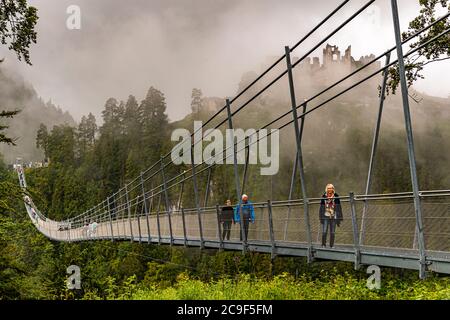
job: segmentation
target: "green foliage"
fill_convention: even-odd
[[[61,109],[50,102],[45,103],[38,95],[34,89],[19,75],[15,74],[11,75],[10,72],[5,72],[0,66],[0,110],[14,110],[21,109],[20,113],[11,118],[1,120],[1,125],[9,126],[6,132],[7,136],[14,139],[16,146],[12,146],[4,144],[0,144],[0,152],[3,153],[5,161],[9,164],[14,162],[17,157],[21,157],[26,161],[42,161],[45,156],[44,151],[46,150],[44,144],[40,151],[36,146],[36,133],[42,128],[41,124],[44,124],[50,131],[54,125],[67,124],[72,126],[76,123],[68,112],[63,112]]]
[[[24,194],[17,182],[15,175],[5,169],[0,156],[0,215],[17,212],[16,207],[18,201],[21,200]]]
[[[225,277],[219,280],[204,282],[194,279],[185,274],[180,274],[175,285],[168,288],[159,288],[155,286],[145,287],[137,289],[131,297],[136,300],[265,300],[373,300],[410,299],[414,300],[433,299],[450,299],[449,278],[440,279],[434,278],[424,281],[417,280],[413,281],[403,281],[398,279],[386,280],[381,290],[371,290],[366,287],[366,280],[349,273],[340,274],[332,272],[322,272],[321,278],[313,279],[310,275],[304,274],[297,278],[287,273],[280,274],[269,280],[254,278],[247,274],[241,275],[234,279]]]
[[[8,128],[8,126],[0,125],[0,143],[5,143],[9,145],[15,145],[15,143],[13,139],[6,136],[5,134],[1,133],[3,131]],[[3,118],[11,118],[15,115],[19,113],[18,109],[14,111],[1,111],[0,114],[0,119]]]
[[[382,290],[372,292],[365,287],[366,273],[352,271],[352,264],[318,262],[312,265],[299,258],[277,258],[272,261],[269,255],[250,252],[245,255],[239,253],[165,247],[125,242],[115,243],[100,241],[93,243],[54,243],[40,235],[28,219],[21,200],[22,194],[16,185],[17,177],[0,167],[0,297],[6,299],[449,299],[449,278],[433,277],[425,281],[418,281],[416,273],[399,274],[389,270],[383,271]],[[192,93],[192,114],[175,124],[168,124],[164,94],[152,86],[140,103],[131,94],[126,102],[111,98],[106,101],[102,114],[104,123],[98,128],[93,114],[82,117],[80,124],[55,125],[49,130],[44,122],[37,130],[36,144],[50,161],[49,167],[26,171],[31,197],[43,213],[56,220],[76,215],[99,203],[154,163],[170,150],[169,136],[172,126],[192,129],[193,120],[208,119],[210,111],[203,110],[201,89],[194,89]],[[328,181],[339,181],[339,190],[363,190],[355,181],[364,181],[370,148],[373,119],[362,114],[370,110],[353,97],[335,102],[331,111],[309,115],[306,123],[315,129],[303,141],[305,153],[305,172],[310,196],[319,195]],[[422,117],[426,124],[418,136],[418,169],[423,189],[447,186],[449,154],[441,151],[449,149],[448,138],[450,128],[439,106],[429,102],[429,112]],[[375,169],[374,192],[391,192],[408,190],[410,181],[403,131],[395,126],[387,126],[380,142]],[[276,176],[264,177],[259,174],[259,165],[250,165],[246,190],[252,200],[285,199],[288,193],[294,146],[291,131],[281,138],[282,149],[280,171]],[[288,106],[285,100],[262,95],[249,104],[244,115],[236,115],[234,127],[245,128],[260,127]],[[213,168],[210,203],[223,203],[227,197],[237,202],[233,169],[230,165]],[[80,266],[82,274],[82,289],[71,291],[66,288],[66,268],[73,264]],[[182,202],[183,207],[194,206],[193,185],[186,182]],[[426,18],[431,16],[437,1],[422,1],[421,5],[431,7],[422,13]],[[207,171],[198,175],[199,194],[204,195]],[[185,170],[189,166],[169,167],[165,173],[171,177]],[[255,74],[246,74],[239,86],[241,90],[255,78]],[[178,200],[176,190],[169,190],[169,197],[173,203]],[[408,65],[408,78],[414,81],[414,66]],[[416,29],[431,21],[418,21],[409,26]],[[255,86],[242,97],[247,99],[258,90]],[[160,185],[161,177],[152,179],[153,186]],[[298,182],[293,197],[301,196]],[[373,103],[370,96],[364,96],[364,104]],[[34,95],[22,89],[27,99]],[[429,32],[439,33],[439,26]],[[428,59],[438,58],[430,52]],[[390,82],[391,88],[399,83]],[[240,167],[241,178],[244,170]]]
[[[34,29],[38,19],[36,8],[28,5],[27,0],[3,0],[0,4],[0,40],[3,45],[9,44],[8,49],[15,51],[19,60],[24,59],[26,63],[31,64],[29,50],[31,43],[36,43],[37,35],[36,31]]]
[[[440,38],[424,47],[405,60],[405,69],[408,86],[410,86],[419,79],[425,78],[421,73],[425,66],[432,63],[444,60],[450,59],[450,37],[447,35]],[[403,41],[432,23],[439,19],[436,12],[439,7],[450,10],[450,2],[447,0],[418,0],[421,7],[420,14],[409,23],[408,31],[401,34]],[[445,31],[450,27],[450,21],[447,17],[423,33],[410,45],[411,49],[416,48]],[[391,91],[394,95],[400,83],[400,79],[398,65],[388,69],[388,80],[386,90],[388,95]]]

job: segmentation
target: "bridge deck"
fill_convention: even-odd
[[[337,230],[335,247],[322,247],[319,241],[320,228],[317,221],[311,223],[312,240],[310,245],[306,240],[306,231],[302,216],[302,206],[298,204],[279,205],[272,208],[272,227],[270,227],[267,206],[255,204],[255,224],[250,224],[249,237],[247,245],[239,240],[240,232],[239,225],[233,225],[230,240],[221,241],[217,213],[202,207],[200,218],[202,218],[202,232],[200,232],[199,217],[196,212],[179,213],[174,211],[169,215],[164,213],[143,215],[127,218],[123,214],[112,217],[107,214],[100,218],[95,229],[91,229],[88,225],[77,227],[66,222],[58,222],[47,218],[37,211],[30,199],[26,199],[26,209],[39,231],[54,240],[71,242],[99,240],[131,241],[156,244],[167,244],[223,250],[251,251],[271,254],[273,256],[294,256],[307,257],[308,261],[321,260],[345,261],[354,263],[356,269],[363,265],[375,265],[420,270],[421,266],[419,252],[414,246],[415,241],[414,228],[407,213],[412,209],[409,203],[403,203],[391,210],[392,204],[370,204],[374,211],[368,218],[375,219],[379,218],[385,223],[380,226],[377,222],[368,223],[366,244],[360,245],[361,241],[355,241],[355,234],[352,230],[355,220],[350,218],[347,209],[341,227]],[[450,242],[448,230],[441,229],[429,233],[430,250],[426,251],[426,269],[434,272],[450,274]],[[439,227],[443,225],[441,220],[450,218],[445,214],[440,216]],[[429,210],[434,216],[436,207],[432,202]],[[403,231],[407,227],[409,232],[392,232],[399,228]],[[375,228],[372,232],[376,237],[371,238],[371,227]],[[63,226],[70,226],[70,230],[64,230]],[[375,242],[388,245],[371,245]],[[389,212],[395,212],[395,216],[390,216]],[[435,235],[439,241],[432,241]],[[428,216],[433,222],[435,217]],[[198,236],[202,233],[203,239]],[[388,220],[390,225],[386,226]]]

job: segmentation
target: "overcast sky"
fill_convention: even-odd
[[[126,100],[129,94],[134,94],[138,100],[142,99],[151,85],[159,89],[166,95],[169,118],[176,121],[190,112],[190,98],[192,87],[202,88],[204,95],[224,97],[235,94],[242,73],[252,70],[259,71],[267,56],[282,56],[285,45],[292,45],[337,6],[342,0],[130,0],[29,0],[31,4],[38,8],[39,20],[37,28],[38,42],[31,50],[32,66],[17,62],[14,56],[2,46],[0,56],[6,56],[5,67],[17,70],[37,91],[44,100],[52,99],[54,103],[69,111],[78,121],[82,115],[92,112],[99,118],[105,102],[108,97]],[[380,54],[394,44],[390,0],[378,0],[368,10],[328,42],[339,46],[343,52],[348,45],[352,44],[352,54],[356,59],[369,53]],[[449,95],[450,61],[429,65],[425,71],[426,79],[415,85],[416,89],[433,95],[445,97]],[[321,29],[294,54],[299,55],[368,1],[351,0],[337,16]],[[418,0],[399,0],[401,28],[406,31],[408,22],[419,13]],[[66,27],[67,9],[71,5],[78,5],[81,10],[81,30],[70,30]],[[321,50],[314,55],[321,56]]]

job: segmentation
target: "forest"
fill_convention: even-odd
[[[152,85],[141,100],[132,94],[125,99],[110,97],[104,103],[100,119],[89,113],[78,123],[51,103],[43,103],[34,90],[11,79],[0,69],[0,82],[8,84],[8,90],[0,91],[1,109],[18,111],[1,113],[1,118],[8,118],[0,127],[0,141],[6,149],[2,150],[5,161],[0,162],[0,299],[10,300],[21,299],[355,299],[450,299],[450,278],[431,273],[426,280],[419,280],[416,272],[400,269],[383,268],[381,290],[371,290],[366,286],[367,274],[364,269],[355,272],[351,263],[320,261],[308,264],[304,258],[278,257],[252,252],[245,253],[132,243],[104,241],[69,243],[51,241],[36,230],[23,205],[23,194],[31,196],[39,209],[52,219],[61,220],[76,216],[94,206],[135,178],[169,152],[175,144],[169,137],[175,128],[192,129],[195,120],[205,121],[224,105],[225,98],[204,97],[199,87],[192,90],[191,113],[182,120],[169,121],[165,93]],[[309,197],[320,197],[327,183],[333,182],[339,193],[364,193],[373,132],[379,100],[377,87],[363,85],[351,94],[346,94],[306,118],[302,144],[304,152],[305,178]],[[432,97],[418,92],[422,99],[411,104],[416,147],[418,173],[421,190],[448,189],[450,178],[448,167],[450,160],[450,99]],[[398,94],[390,94],[386,99],[378,152],[374,169],[373,194],[412,190],[401,102]],[[291,125],[280,132],[280,169],[275,176],[260,176],[260,165],[250,165],[246,190],[252,201],[280,200],[287,198],[295,151],[295,136]],[[235,127],[244,129],[261,127],[291,107],[285,79],[245,106],[245,112],[238,113],[234,119]],[[232,165],[215,166],[212,174],[210,204],[223,204],[226,199],[237,201]],[[48,166],[26,169],[29,190],[20,190],[16,173],[8,165],[25,149],[29,158],[41,157]],[[324,87],[320,84],[310,85],[301,72],[294,73],[298,100],[302,101]],[[71,265],[80,266],[82,286],[80,290],[68,290],[66,268]],[[29,9],[27,32],[22,48],[27,48],[36,38],[32,28],[37,18],[33,9]],[[181,200],[183,208],[194,207],[193,186],[188,184]],[[166,172],[168,176],[174,176],[188,169],[188,165],[170,165]],[[253,72],[243,74],[237,93],[254,80]],[[259,89],[254,87],[232,106],[234,110]],[[392,93],[399,86],[394,69],[389,84]],[[200,195],[205,193],[206,173],[199,176]],[[32,132],[32,138],[12,140],[23,131]],[[412,31],[421,27],[426,21],[418,20],[409,24]],[[302,196],[298,178],[294,192],[294,199]],[[28,50],[17,52],[25,61],[29,61]],[[170,202],[178,201],[174,193],[169,193]],[[26,11],[26,1],[17,1],[23,5],[18,9]],[[435,14],[425,11],[431,4],[426,1],[423,14]],[[226,119],[224,111],[216,121]],[[282,121],[269,128],[283,126]],[[242,177],[243,168],[241,164],[238,171]],[[323,102],[327,97],[321,97],[317,103]],[[413,82],[417,74],[409,75]],[[421,64],[410,67],[421,69]],[[225,131],[226,124],[218,127]]]
[[[352,264],[327,262],[318,262],[308,266],[304,259],[280,257],[272,261],[269,255],[254,253],[247,254],[183,248],[103,241],[91,243],[56,243],[49,240],[35,230],[24,209],[19,196],[7,202],[13,206],[1,214],[2,279],[1,296],[8,299],[142,299],[233,298],[233,288],[241,286],[242,298],[280,299],[301,298],[316,299],[342,297],[361,299],[434,298],[448,298],[448,278],[433,276],[421,283],[414,272],[406,271],[386,270],[388,286],[383,291],[373,292],[365,287],[367,276],[363,270],[354,272]],[[142,102],[130,95],[126,102],[110,98],[106,102],[102,113],[103,123],[100,127],[92,114],[83,117],[78,126],[60,125],[50,129],[42,124],[36,135],[36,143],[49,161],[49,167],[26,169],[30,193],[42,212],[53,219],[60,220],[76,215],[96,204],[129,181],[171,149],[170,132],[173,127],[191,127],[194,119],[206,119],[211,114],[194,104],[206,99],[199,96],[200,90],[193,90],[192,108],[196,111],[178,123],[168,123],[164,93],[151,86]],[[376,177],[379,191],[402,190],[410,185],[405,146],[399,129],[393,128],[381,145]],[[287,152],[277,175],[263,182],[258,170],[252,170],[248,182],[248,193],[255,199],[283,199],[288,191],[283,181],[292,171],[292,153]],[[432,149],[423,151],[419,168],[422,188],[443,188],[449,173],[442,169],[449,160],[446,152],[437,157]],[[355,154],[363,159],[368,159],[358,150],[362,145],[368,152],[371,138],[369,127],[342,131],[340,127],[331,126],[324,136],[330,135],[341,141],[340,155]],[[433,127],[424,126],[422,139],[430,139],[419,144],[427,148],[437,143],[447,147],[450,128],[441,111],[442,105],[429,103],[430,107],[435,109],[435,118],[423,119],[424,123],[434,123]],[[318,166],[307,171],[310,176],[325,177],[330,173],[339,176],[351,175],[339,185],[341,189],[354,185],[357,178],[365,175],[365,166],[361,163],[359,173],[353,161],[343,161],[337,166]],[[234,198],[234,182],[229,168],[218,167],[213,175],[211,202],[221,204],[228,197]],[[82,290],[68,291],[65,282],[67,278],[66,267],[72,264],[80,266],[82,273]],[[270,109],[262,98],[253,108],[259,111],[245,125],[249,127],[265,122]],[[2,167],[2,179],[14,186],[17,182],[15,173]],[[330,281],[347,289],[346,293],[332,293],[324,287]],[[187,186],[186,194],[183,198],[184,206],[192,206],[192,187]],[[335,119],[349,118],[344,108],[348,105],[342,102],[342,111],[335,111]],[[394,169],[404,173],[393,179],[391,173]],[[257,296],[251,294],[247,286],[258,289]],[[441,161],[438,165],[426,167],[426,163]],[[401,290],[406,286],[415,288],[412,292]],[[174,166],[172,175],[184,168]],[[317,183],[317,193],[321,192],[322,185]],[[272,188],[265,187],[262,183],[272,183]],[[317,281],[324,289],[315,289]],[[400,150],[405,153],[399,162]],[[354,117],[364,117],[360,111]],[[316,163],[306,163],[307,168]],[[204,183],[206,177],[200,177]]]

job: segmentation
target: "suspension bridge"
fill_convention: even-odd
[[[294,128],[296,149],[288,199],[254,202],[255,219],[246,238],[239,226],[233,227],[230,240],[223,240],[220,216],[221,205],[208,206],[213,164],[192,164],[189,170],[170,176],[168,167],[173,166],[169,153],[102,202],[81,214],[63,221],[53,221],[40,212],[29,195],[23,198],[29,216],[39,231],[52,240],[70,242],[99,240],[130,241],[142,243],[176,245],[224,250],[256,251],[277,256],[306,256],[308,263],[317,260],[351,261],[357,269],[364,265],[374,265],[419,270],[419,278],[425,278],[428,271],[450,274],[450,190],[420,190],[418,181],[404,60],[415,53],[443,37],[448,37],[449,28],[404,53],[403,45],[418,37],[437,24],[449,18],[449,12],[406,39],[401,38],[397,2],[391,0],[395,45],[316,94],[298,104],[296,98],[293,69],[313,52],[373,4],[374,0],[365,4],[293,63],[290,54],[331,18],[340,14],[342,9],[350,1],[344,1],[292,47],[285,46],[284,54],[232,99],[227,99],[226,104],[204,123],[202,129],[217,120],[214,130],[223,126],[233,130],[233,120],[238,113],[245,113],[245,107],[282,78],[287,77],[292,108],[256,131],[268,128],[275,123],[284,122],[278,129],[282,130],[290,126]],[[382,79],[378,113],[373,136],[365,193],[341,195],[343,222],[337,232],[334,247],[323,247],[320,240],[321,229],[318,214],[321,198],[308,197],[303,162],[302,139],[306,116],[380,74]],[[388,68],[398,65],[412,190],[398,193],[380,194],[371,193],[372,180],[387,84]],[[243,175],[239,174],[237,159],[241,140],[231,145],[232,151],[223,157],[233,157],[234,181],[237,199],[240,199],[247,182],[248,156],[244,166]],[[236,106],[237,99],[241,98],[265,76],[279,65],[284,65],[282,72],[243,103]],[[186,182],[192,184],[194,207],[185,209],[182,204],[183,194]],[[330,97],[323,98],[330,90],[338,88],[347,80],[357,78],[354,83]],[[15,165],[21,187],[27,188],[24,167],[19,163]],[[208,175],[204,194],[200,195],[199,176],[202,172]],[[294,183],[299,180],[302,198],[293,199]],[[368,68],[384,57],[385,65],[375,70]],[[257,143],[259,139],[246,139],[243,146],[247,151],[252,143]],[[391,55],[394,51],[398,59],[391,61]],[[195,146],[195,141],[191,146],[191,152]],[[235,205],[240,208],[241,202]]]

